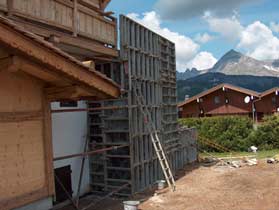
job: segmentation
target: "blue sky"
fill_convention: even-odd
[[[112,0],[107,10],[115,12],[115,15],[123,14],[128,15],[132,18],[175,42],[177,50],[177,67],[179,71],[194,67],[201,69],[209,68],[225,53],[231,49],[234,49],[259,60],[272,59],[279,59],[279,1],[275,0],[209,0],[116,0]]]

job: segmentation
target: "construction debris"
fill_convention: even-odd
[[[268,158],[267,161],[267,163],[272,164],[276,163],[276,160],[273,158]]]
[[[253,146],[251,146],[250,149],[251,152],[256,153],[258,149],[257,147]]]
[[[258,164],[258,160],[255,158],[253,158],[249,159],[249,156],[243,156],[245,157],[241,157],[237,160],[229,160],[226,158],[222,159],[224,158],[220,158],[217,160],[221,161],[216,165],[219,166],[228,166],[232,168],[238,168],[246,166],[253,166]],[[236,159],[236,157],[231,158],[234,159]]]

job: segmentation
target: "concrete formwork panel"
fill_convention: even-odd
[[[159,179],[163,178],[162,171],[150,138],[150,134],[146,129],[143,116],[132,89],[133,84],[138,83],[146,103],[144,105],[149,109],[158,134],[169,160],[172,169],[174,173],[188,163],[195,159],[195,153],[194,148],[189,148],[195,141],[195,130],[191,129],[186,131],[179,129],[177,121],[178,117],[176,87],[176,73],[175,46],[172,42],[153,32],[143,26],[124,16],[120,16],[120,33],[121,35],[120,44],[121,49],[120,53],[123,64],[120,69],[120,76],[116,77],[121,79],[121,87],[125,90],[121,99],[111,101],[95,102],[90,102],[88,106],[95,107],[107,107],[103,110],[89,113],[90,122],[96,121],[89,128],[91,139],[91,149],[96,149],[103,148],[107,146],[128,144],[129,146],[118,151],[108,152],[91,158],[91,184],[94,191],[101,192],[107,192],[118,188],[124,184],[130,183],[129,186],[122,190],[117,194],[124,195],[128,195],[145,190]]]

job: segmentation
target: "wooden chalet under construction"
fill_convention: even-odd
[[[92,193],[104,196],[117,195],[126,197],[145,190],[164,177],[165,170],[172,175],[186,164],[197,160],[196,133],[195,129],[182,129],[178,127],[177,118],[176,71],[175,44],[125,16],[120,17],[120,36],[118,37],[117,19],[112,16],[113,12],[104,11],[111,0],[0,0],[0,125],[0,209],[31,210],[35,209],[48,210],[58,203],[62,204],[66,200],[70,201],[75,208],[79,210],[79,196]],[[166,154],[166,158],[160,158],[153,144],[160,144],[163,148],[159,151]],[[161,166],[163,160],[170,165],[167,169]],[[141,95],[142,103],[138,102],[137,92]],[[152,126],[152,130],[147,128],[147,122]],[[156,143],[152,137],[156,133]],[[144,109],[148,117],[141,111]]]
[[[83,65],[82,63],[34,35],[23,30],[10,21],[0,16],[0,93],[1,97],[0,110],[0,165],[1,169],[0,174],[0,205],[1,209],[11,209],[54,194],[51,129],[50,102],[62,100],[76,100],[84,98],[99,99],[115,98],[119,96],[120,92],[118,85],[98,72]]]

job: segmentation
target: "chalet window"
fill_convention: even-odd
[[[272,98],[272,104],[274,104],[275,106],[276,102],[276,97],[274,95]]]
[[[229,103],[229,99],[227,97],[225,100],[226,105],[227,104]]]
[[[78,107],[78,102],[76,101],[67,101],[63,102],[60,102],[60,107]]]
[[[220,97],[219,96],[215,96],[214,99],[215,104],[219,104],[220,102]]]

